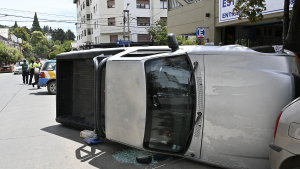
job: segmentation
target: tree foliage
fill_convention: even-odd
[[[37,19],[37,14],[35,13],[33,22],[31,30],[31,33],[35,32],[33,31],[38,31],[42,32],[42,30],[39,24],[38,17]]]
[[[16,62],[23,57],[23,55],[17,48],[7,47],[5,44],[1,43],[0,44],[0,60],[4,61],[6,63],[12,62]]]
[[[18,27],[17,22],[16,20],[15,23],[13,27],[13,30],[17,28]]]
[[[29,37],[29,35],[26,30],[22,27],[17,27],[17,29],[16,27],[12,33],[13,34],[17,37],[22,39],[24,41],[28,41]]]
[[[63,30],[59,28],[57,29],[52,30],[52,31],[51,35],[53,40],[55,41],[58,40],[62,42],[65,42],[63,41],[67,40],[67,36]]]
[[[32,34],[31,38],[31,42],[33,46],[35,46],[40,42],[43,40],[47,39],[43,34],[42,32],[38,31],[34,31]]]
[[[39,42],[34,48],[34,50],[38,56],[42,57],[46,57],[49,51],[49,50],[48,46],[44,44],[41,42]]]
[[[67,41],[68,39],[69,41],[71,41],[69,40],[74,41],[75,37],[74,33],[69,29],[70,30],[68,30],[65,32],[67,37]]]
[[[30,29],[29,29],[25,26],[23,26],[23,27],[30,36],[31,36],[31,32]]]
[[[159,20],[155,22],[154,26],[152,26],[148,28],[146,28],[147,32],[151,35],[155,43],[155,45],[166,45],[168,44],[167,39],[167,23],[163,21]]]
[[[296,47],[297,37],[299,29],[300,23],[300,4],[299,0],[289,1],[291,0],[284,0],[284,22],[283,31],[284,29],[283,36],[283,48],[286,49],[293,51],[297,50]],[[232,14],[236,14],[240,17],[238,19],[246,18],[248,19],[250,23],[254,23],[258,21],[261,21],[263,18],[262,12],[266,10],[266,7],[265,0],[227,0],[228,3],[234,3],[234,8]],[[291,18],[290,20],[288,16],[289,12],[289,5],[293,3],[293,8]],[[289,24],[286,23],[289,22]]]
[[[189,37],[185,36],[187,37],[183,36],[176,36],[178,43],[178,44],[183,46],[186,45],[196,45],[198,44],[197,40],[195,36]]]
[[[234,14],[239,16],[238,19],[241,20],[242,18],[246,18],[248,19],[250,23],[255,23],[255,22],[263,20],[263,17],[262,12],[266,10],[266,7],[265,0],[237,0],[239,1],[233,0],[227,0],[228,3],[232,3],[234,4],[234,8],[232,13],[234,16]]]
[[[33,49],[32,46],[25,41],[22,42],[23,54],[26,58],[27,57],[31,56],[32,54]]]

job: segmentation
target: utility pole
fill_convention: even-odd
[[[123,39],[125,42],[126,36],[130,42],[130,34],[129,25],[130,27],[129,22],[129,10],[123,10],[124,14],[123,23]],[[127,20],[128,29],[129,30],[125,31],[126,22]],[[125,15],[126,17],[126,12],[127,14],[127,19],[126,19]],[[125,45],[122,46],[125,47]]]

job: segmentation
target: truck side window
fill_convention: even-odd
[[[146,127],[144,148],[175,152],[181,152],[186,144],[188,134],[191,129],[194,110],[195,94],[188,82],[191,74],[192,66],[185,54],[180,56],[170,57],[149,60],[145,62],[147,93]]]

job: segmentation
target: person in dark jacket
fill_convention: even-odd
[[[28,84],[28,70],[29,66],[27,62],[26,63],[26,59],[24,59],[22,64],[20,63],[21,59],[20,61],[19,59],[19,65],[22,66],[22,72],[23,80],[23,84],[25,84],[25,80],[26,80],[26,84]]]

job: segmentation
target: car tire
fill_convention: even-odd
[[[16,73],[13,74],[16,75]]]
[[[56,81],[51,81],[47,86],[48,92],[53,95],[57,94],[56,93]]]

